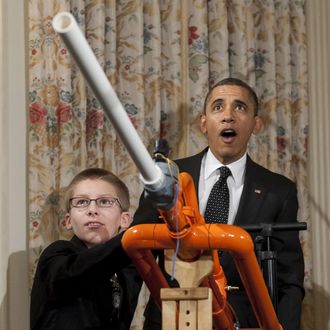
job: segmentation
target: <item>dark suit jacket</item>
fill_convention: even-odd
[[[243,225],[265,223],[296,222],[298,206],[297,193],[295,184],[286,177],[272,172],[257,164],[247,157],[246,172],[243,190],[234,224],[239,226]],[[277,253],[277,274],[279,303],[278,308],[278,317],[285,330],[299,330],[301,304],[304,294],[303,282],[304,278],[304,262],[298,232],[286,232],[274,233],[273,248]],[[238,292],[228,294],[228,300],[234,308],[240,320],[242,327],[251,327],[257,325],[249,301],[243,289]],[[197,196],[198,191],[201,161],[207,149],[196,155],[176,161],[181,172],[188,172],[194,180]],[[152,208],[149,202],[141,196],[140,205],[134,217],[134,223],[149,222],[157,222],[157,213]],[[224,253],[220,259],[229,285],[243,287],[231,257],[228,253]],[[145,317],[154,320],[154,316],[158,313],[149,301]]]
[[[129,329],[136,305],[138,292],[140,287],[141,281],[135,270],[130,264],[130,260],[123,251],[120,242],[122,235],[120,234],[107,242],[89,249],[75,236],[69,241],[60,240],[53,243],[44,250],[39,260],[34,280],[31,296],[30,320],[31,330],[82,330]],[[121,309],[113,308],[114,291],[119,288],[112,285],[110,278],[116,273],[120,285],[119,290],[122,294]]]

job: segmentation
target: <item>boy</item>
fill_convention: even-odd
[[[98,168],[90,168],[79,173],[68,186],[65,196],[67,212],[66,217],[66,227],[73,230],[74,236],[70,241],[59,240],[49,245],[41,254],[36,272],[31,294],[31,330],[46,330],[121,329],[129,329],[136,305],[137,297],[132,296],[131,292],[138,292],[141,282],[130,262],[123,250],[120,243],[122,234],[117,234],[129,226],[131,220],[129,212],[129,193],[125,184],[117,177],[107,170]]]

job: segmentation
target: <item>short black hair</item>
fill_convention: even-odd
[[[255,115],[259,114],[258,113],[259,103],[258,98],[255,92],[252,87],[247,84],[247,83],[240,79],[232,77],[228,77],[219,81],[211,87],[207,95],[206,96],[204,104],[204,113],[206,113],[206,106],[212,93],[212,92],[216,87],[221,86],[227,85],[238,86],[245,88],[248,92],[255,104]]]

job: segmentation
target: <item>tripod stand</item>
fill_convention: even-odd
[[[261,223],[258,225],[248,225],[241,227],[250,233],[258,233],[254,240],[255,244],[256,255],[264,277],[267,288],[276,313],[277,311],[278,300],[277,289],[277,270],[276,266],[277,260],[277,255],[276,251],[272,250],[271,243],[273,236],[274,232],[279,231],[298,231],[307,229],[307,225],[304,221],[300,223],[282,223],[278,224],[270,223]]]

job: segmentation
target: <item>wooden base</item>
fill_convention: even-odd
[[[178,330],[176,329],[184,330],[212,330],[212,292],[210,288],[202,287],[196,288],[161,288],[162,312],[162,329],[167,330]]]
[[[204,277],[212,273],[213,269],[213,265],[212,252],[208,251],[197,260],[192,262],[186,262],[177,258],[175,264],[174,278],[178,281],[180,288],[161,288],[162,312],[162,329],[167,330],[212,330],[212,292],[210,288],[206,287],[198,287]],[[173,257],[173,250],[165,250],[165,269],[169,274],[172,267]]]

